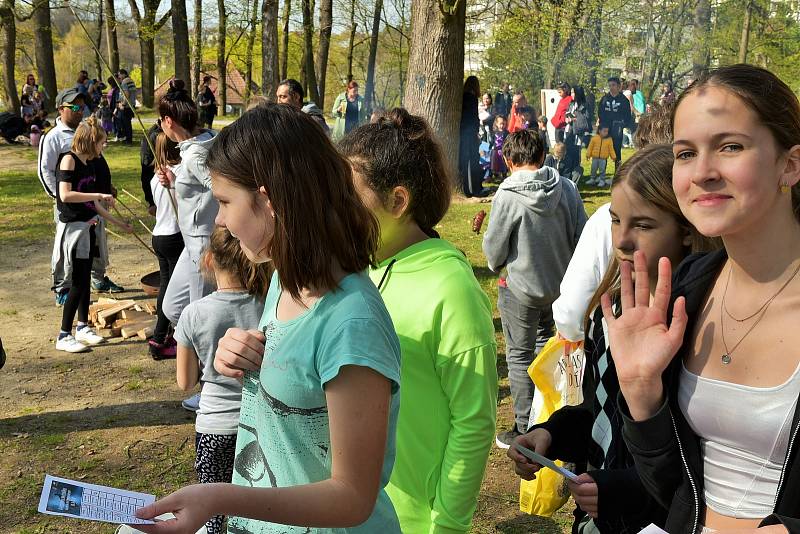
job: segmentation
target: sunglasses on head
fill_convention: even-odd
[[[82,107],[81,105],[75,104],[66,104],[61,106],[62,109],[66,108],[67,109],[71,110],[72,112],[76,112],[81,111]]]

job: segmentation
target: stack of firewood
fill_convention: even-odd
[[[121,337],[125,339],[135,337],[145,340],[152,336],[156,321],[156,305],[155,300],[150,301],[118,300],[110,298],[100,297],[97,302],[90,305],[89,314],[89,320],[99,335],[105,338]]]

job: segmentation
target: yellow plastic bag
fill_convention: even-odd
[[[579,405],[583,400],[581,385],[582,381],[584,359],[582,342],[574,343],[566,340],[557,335],[547,342],[529,368],[528,372],[536,387],[531,414],[530,424],[538,424],[547,420],[553,412],[565,405]],[[537,477],[532,481],[520,480],[520,510],[525,513],[549,517],[568,501],[569,495],[565,478],[549,469],[542,469],[537,473]],[[557,461],[558,465],[566,465],[562,462]]]

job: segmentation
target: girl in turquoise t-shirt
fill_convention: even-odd
[[[214,195],[221,207],[215,223],[227,227],[253,262],[271,261],[275,269],[259,330],[230,330],[219,342],[214,365],[218,372],[244,381],[232,484],[189,485],[136,513],[146,519],[171,511],[177,518],[136,528],[149,533],[194,532],[213,515],[229,516],[228,531],[254,533],[328,532],[333,533],[400,533],[397,517],[385,491],[394,461],[394,435],[399,402],[400,363],[398,339],[380,295],[364,271],[373,264],[378,240],[378,224],[356,195],[350,168],[312,118],[285,105],[265,104],[251,110],[220,133],[207,158]]]
[[[479,285],[465,255],[433,230],[447,211],[451,196],[451,183],[440,147],[424,119],[395,108],[375,124],[361,126],[340,141],[340,149],[353,165],[357,191],[380,222],[379,266],[371,271],[371,277],[380,290],[401,341],[403,393],[397,430],[397,458],[387,491],[395,507],[404,533],[469,532],[490,448],[494,440],[497,392],[496,346],[490,301]]]

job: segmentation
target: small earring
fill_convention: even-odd
[[[789,185],[785,183],[781,183],[779,189],[781,193],[786,193],[790,192],[790,187]]]

